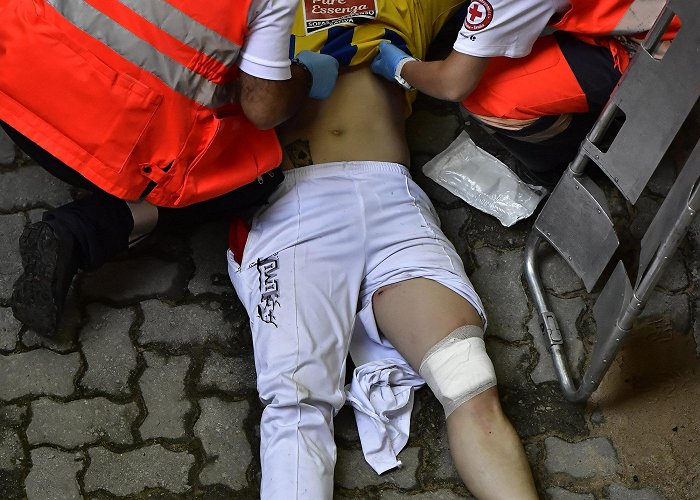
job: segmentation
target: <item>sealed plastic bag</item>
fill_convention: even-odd
[[[446,149],[423,166],[423,173],[472,206],[499,219],[502,225],[507,227],[532,214],[539,202],[548,193],[545,188],[524,183],[505,164],[477,146],[464,130]]]

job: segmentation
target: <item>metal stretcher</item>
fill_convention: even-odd
[[[586,173],[591,168],[600,168],[629,203],[635,203],[690,113],[696,113],[700,87],[700,3],[695,0],[670,0],[634,57],[602,113],[537,218],[526,243],[524,270],[528,286],[539,313],[540,327],[550,347],[555,370],[565,397],[572,402],[584,402],[596,390],[641,311],[700,207],[700,146],[695,128],[694,146],[666,197],[643,236],[638,256],[639,264],[634,288],[622,262],[618,262],[602,289],[592,311],[596,325],[595,340],[587,366],[577,383],[570,373],[563,337],[554,314],[549,308],[538,265],[543,243],[548,243],[580,277],[589,294],[608,266],[619,244],[605,193]],[[682,26],[662,59],[653,56],[674,14],[680,18]],[[625,119],[607,148],[603,141],[612,125],[618,123],[621,115]]]

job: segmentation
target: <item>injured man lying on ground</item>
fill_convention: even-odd
[[[414,390],[426,383],[445,409],[450,447],[455,466],[470,491],[478,498],[537,499],[532,477],[520,440],[502,411],[498,397],[494,369],[482,342],[486,320],[482,304],[466,275],[459,255],[440,229],[437,214],[425,193],[410,179],[409,154],[405,136],[405,119],[410,111],[410,93],[372,73],[369,66],[381,39],[390,39],[420,59],[445,20],[462,5],[458,0],[395,0],[378,3],[376,12],[366,14],[371,21],[354,26],[312,23],[313,12],[298,12],[293,39],[294,51],[314,50],[335,56],[342,66],[332,97],[324,101],[307,100],[300,113],[278,131],[286,153],[284,182],[250,221],[235,221],[230,230],[229,276],[250,317],[259,395],[265,407],[261,419],[262,499],[331,499],[336,455],[332,420],[346,401],[354,406],[366,459],[379,474],[400,465],[397,454],[406,443]],[[348,352],[356,367],[351,384],[345,387],[345,366]]]

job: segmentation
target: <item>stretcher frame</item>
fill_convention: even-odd
[[[581,279],[589,294],[610,262],[619,244],[605,193],[587,174],[590,167],[602,170],[621,194],[631,203],[635,203],[689,115],[697,113],[700,88],[700,3],[693,0],[670,0],[667,4],[632,60],[602,113],[537,218],[527,239],[524,254],[524,272],[529,290],[539,315],[540,328],[550,349],[555,371],[565,398],[573,402],[584,402],[596,390],[615,357],[626,336],[632,333],[635,319],[639,316],[679,244],[684,238],[700,206],[700,145],[694,128],[695,146],[642,238],[635,284],[631,285],[625,266],[619,260],[592,308],[596,326],[595,340],[587,367],[576,382],[569,367],[564,340],[555,315],[548,305],[547,296],[540,275],[539,261],[543,244],[549,244]],[[661,59],[654,57],[663,35],[674,15],[679,17],[682,24],[675,39]],[[621,115],[625,121],[610,143],[606,134]]]

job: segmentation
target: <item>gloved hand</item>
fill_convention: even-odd
[[[311,73],[312,80],[312,84],[309,92],[309,96],[316,99],[325,99],[330,96],[337,80],[339,64],[335,58],[331,56],[311,51],[301,51],[295,59]]]
[[[371,68],[373,72],[391,81],[395,81],[396,69],[403,60],[416,60],[410,56],[393,44],[383,39],[379,45],[379,52],[371,64]]]

